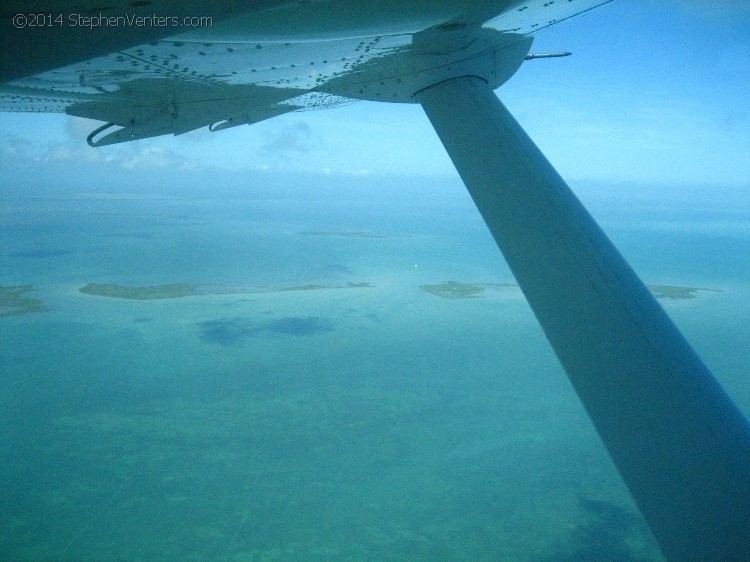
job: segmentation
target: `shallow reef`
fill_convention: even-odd
[[[556,553],[547,560],[551,562],[563,562],[605,560],[613,562],[649,562],[653,559],[649,544],[644,541],[644,537],[648,536],[648,531],[643,521],[634,513],[617,504],[605,501],[579,498],[582,510],[580,522],[571,531],[568,543],[559,546]]]
[[[686,286],[665,285],[655,284],[651,284],[646,286],[657,299],[671,299],[675,300],[696,298],[699,291],[722,292],[721,290]]]
[[[241,344],[247,337],[255,335],[260,331],[257,325],[247,318],[236,317],[234,318],[224,318],[199,322],[196,324],[200,332],[200,337],[204,342],[227,346],[235,346]]]
[[[266,329],[275,333],[299,336],[309,335],[319,333],[324,333],[334,330],[331,321],[325,318],[296,316],[297,317],[286,317],[277,319],[266,325]]]
[[[294,316],[278,318],[267,322],[260,322],[246,317],[222,318],[198,322],[196,325],[200,333],[200,337],[204,342],[227,346],[233,346],[240,345],[249,337],[270,333],[295,336],[305,336],[330,332],[334,329],[333,323],[329,319],[315,316]]]
[[[39,299],[25,296],[25,293],[35,290],[33,285],[21,285],[17,286],[0,286],[0,317],[7,316],[12,316],[44,311],[48,310]]]

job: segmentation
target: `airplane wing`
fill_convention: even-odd
[[[0,61],[0,111],[59,112],[106,122],[89,136],[89,145],[98,146],[165,134],[180,134],[205,126],[215,131],[243,124],[250,124],[291,111],[333,107],[357,99],[410,102],[421,83],[410,78],[418,73],[425,85],[452,64],[456,70],[479,64],[489,69],[498,50],[516,48],[519,65],[529,48],[528,34],[603,4],[604,0],[548,1],[444,1],[414,3],[391,0],[376,3],[353,0],[344,11],[333,1],[303,2],[256,1],[251,3],[161,0],[102,4],[88,0],[69,2],[63,12],[55,1],[11,2],[4,6],[0,24],[4,38]],[[382,59],[388,59],[388,76],[382,76]],[[518,65],[504,71],[508,78]]]

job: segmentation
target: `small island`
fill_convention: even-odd
[[[353,238],[376,239],[392,238],[394,235],[386,233],[371,232],[365,231],[301,231],[296,233],[298,236],[311,237],[336,237]]]
[[[79,288],[80,292],[88,295],[133,300],[155,300],[196,296],[268,293],[295,291],[305,291],[329,289],[346,289],[375,287],[370,282],[356,283],[349,282],[345,285],[308,284],[285,287],[247,287],[219,284],[193,283],[176,283],[148,286],[133,286],[105,283],[90,283],[83,287]]]
[[[651,284],[646,286],[657,299],[669,299],[676,300],[696,298],[699,291],[722,292],[721,290],[686,286],[663,285],[657,284]]]
[[[212,294],[209,292],[200,292],[197,285],[181,283],[168,284],[151,286],[129,286],[113,284],[90,283],[85,286],[80,288],[79,291],[85,294],[115,298],[137,300],[152,300],[193,296],[199,294]]]
[[[43,304],[41,300],[26,296],[24,294],[34,290],[34,285],[20,285],[16,286],[0,286],[0,317],[7,316],[13,316],[36,312],[41,312],[49,310]]]
[[[448,280],[440,284],[430,285],[420,285],[420,289],[431,294],[448,299],[459,299],[476,298],[483,294],[487,289],[496,288],[516,287],[516,285],[511,283],[466,283]]]
[[[371,288],[376,285],[366,282],[357,283],[349,282],[345,285],[309,284],[279,288],[280,289],[270,289],[266,292],[272,292],[303,291],[327,289],[342,289],[365,288]]]

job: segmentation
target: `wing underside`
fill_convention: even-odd
[[[381,8],[353,0],[347,13],[363,12],[359,20],[345,17],[323,3],[259,3],[241,13],[220,14],[206,26],[140,43],[143,34],[133,34],[133,45],[57,68],[13,79],[0,86],[0,111],[29,112],[63,112],[112,124],[112,130],[89,143],[97,146],[165,134],[181,134],[204,126],[216,130],[244,124],[251,124],[286,112],[333,107],[359,98],[412,103],[414,91],[401,87],[398,94],[381,99],[372,93],[382,77],[371,69],[387,67],[376,62],[393,56],[401,63],[398,72],[387,77],[398,85],[405,77],[484,56],[518,42],[531,33],[602,4],[601,0],[577,0],[569,2],[486,2],[438,1],[428,8],[411,6],[409,2],[383,2]],[[504,38],[476,42],[478,28]],[[11,39],[32,29],[8,29]],[[24,68],[24,53],[20,53],[17,67]],[[3,25],[8,26],[11,12],[7,9]],[[50,17],[72,17],[68,13],[58,16],[50,9]],[[92,18],[103,15],[89,9]],[[326,12],[331,22],[323,21]],[[26,6],[21,12],[33,11]]]

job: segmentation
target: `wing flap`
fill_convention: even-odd
[[[278,106],[279,103],[297,96],[297,90],[249,85],[199,84],[166,79],[144,79],[127,83],[118,91],[101,95],[95,100],[78,101],[66,109],[69,115],[104,121],[120,128],[95,141],[90,137],[92,147],[167,134],[177,135],[220,122],[230,121],[237,124],[243,122],[254,122],[296,109],[293,105]]]

